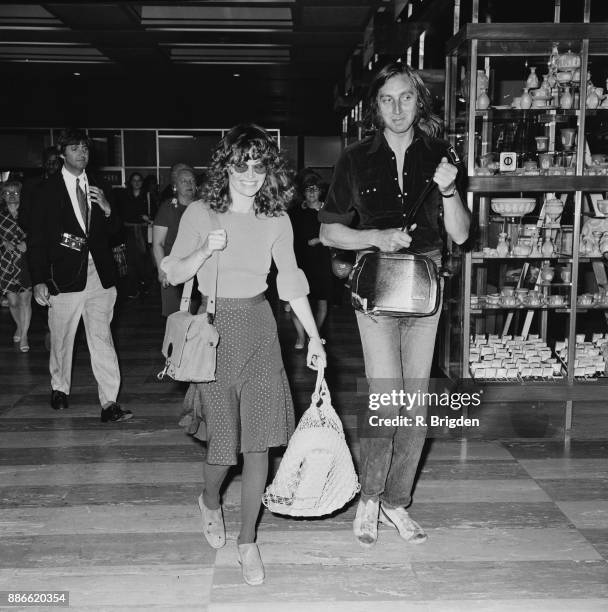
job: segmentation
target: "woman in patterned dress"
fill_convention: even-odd
[[[1,186],[0,226],[0,295],[6,294],[11,314],[16,324],[16,328],[13,338],[13,342],[18,345],[21,352],[29,352],[28,335],[32,313],[31,299],[32,295],[31,284],[26,256],[26,235],[18,224],[18,214],[20,203],[21,183],[17,181],[8,181]]]
[[[219,491],[229,469],[242,453],[241,526],[237,542],[244,580],[252,586],[264,581],[264,569],[255,539],[256,525],[268,473],[268,448],[286,444],[294,428],[293,404],[282,360],[274,315],[264,296],[271,260],[278,269],[277,286],[279,296],[290,303],[309,336],[307,363],[313,369],[326,364],[326,355],[307,298],[309,284],[297,264],[293,249],[293,230],[286,210],[292,191],[285,165],[274,139],[256,125],[240,125],[229,131],[216,148],[202,199],[192,203],[184,213],[171,254],[160,264],[171,284],[179,284],[196,274],[201,292],[208,296],[213,276],[207,263],[214,252],[218,252],[217,307],[215,323],[220,335],[215,382],[191,385],[186,397],[187,416],[183,422],[188,431],[208,445],[204,467],[204,488],[199,500],[205,537],[215,549],[225,545],[225,534]],[[221,229],[214,229],[214,216]]]

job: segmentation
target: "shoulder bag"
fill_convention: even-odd
[[[215,381],[216,359],[217,346],[219,342],[219,335],[214,323],[216,308],[216,300],[219,252],[212,253],[209,263],[212,271],[212,280],[210,293],[207,297],[206,312],[194,315],[189,311],[193,286],[193,279],[188,280],[184,285],[179,311],[170,315],[167,320],[162,352],[166,359],[164,368],[158,375],[159,381],[166,375],[177,381],[200,383]],[[220,228],[216,213],[210,210],[210,218],[214,229]]]

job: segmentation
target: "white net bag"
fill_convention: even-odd
[[[331,404],[331,399],[324,377],[324,370],[320,368],[317,375],[317,380],[310,407],[306,410],[289,442],[273,482],[268,486],[263,496],[263,503],[271,512],[293,516],[323,516],[338,510],[354,497],[360,488],[350,452],[345,439],[342,423]]]

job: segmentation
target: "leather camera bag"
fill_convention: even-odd
[[[366,314],[382,316],[428,316],[436,313],[440,303],[440,284],[436,265],[429,257],[409,252],[397,253],[369,252],[362,255],[354,266],[350,279],[351,303],[354,308]]]
[[[206,312],[194,315],[190,313],[190,305],[193,286],[193,279],[188,280],[184,285],[179,311],[170,315],[167,320],[162,352],[166,359],[164,369],[157,375],[160,380],[166,375],[177,381],[200,383],[215,381],[216,359],[217,346],[219,342],[219,334],[214,325],[216,302],[218,263],[219,252],[212,253],[209,263],[212,267],[212,282],[210,294],[207,298]],[[219,229],[219,222],[215,212],[209,211],[214,229]]]

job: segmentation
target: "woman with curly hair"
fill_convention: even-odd
[[[195,437],[206,442],[207,453],[204,465],[204,488],[198,500],[203,522],[203,533],[212,547],[219,548],[225,544],[225,531],[220,500],[220,488],[230,468],[242,452],[241,526],[237,541],[239,558],[245,582],[253,586],[264,581],[264,569],[255,539],[255,530],[268,473],[268,448],[286,444],[294,428],[293,404],[281,356],[275,320],[264,293],[272,259],[278,268],[277,285],[279,296],[290,303],[309,336],[307,363],[310,368],[326,365],[326,355],[307,299],[308,283],[302,271],[298,268],[293,249],[293,232],[286,208],[293,191],[275,141],[262,128],[247,124],[234,127],[227,133],[216,148],[202,199],[191,204],[184,213],[172,251],[160,264],[171,284],[180,284],[196,274],[202,294],[209,295],[212,274],[207,263],[214,252],[218,250],[217,309],[215,323],[220,335],[215,382],[190,385],[185,402],[188,413],[182,422]],[[212,215],[222,229],[213,229]]]
[[[1,188],[0,231],[0,295],[7,295],[10,311],[16,325],[16,329],[13,338],[14,343],[19,345],[19,351],[24,352],[29,352],[28,335],[32,313],[31,299],[32,295],[32,286],[25,254],[26,250],[26,235],[18,224],[18,213],[20,205],[21,183],[17,181],[7,181]]]

